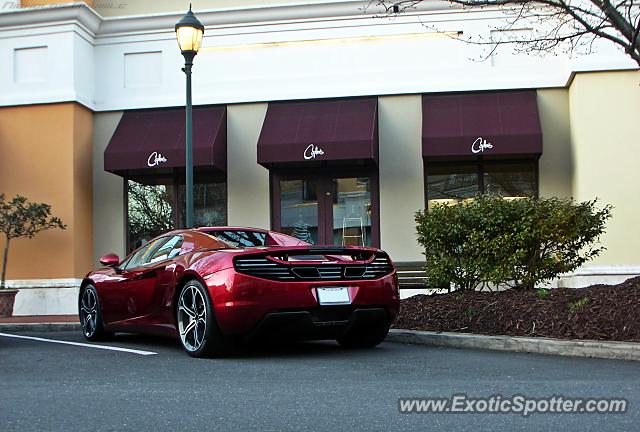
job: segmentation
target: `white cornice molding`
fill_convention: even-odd
[[[74,22],[78,23],[88,31],[94,35],[98,30],[103,19],[98,13],[84,3],[68,3],[70,4],[52,5],[39,7],[16,9],[0,10],[0,31],[16,28],[22,29],[26,27],[43,26],[48,26],[61,23]]]
[[[183,15],[183,11],[167,13],[111,17],[105,18],[83,2],[5,10],[0,11],[0,31],[12,28],[20,28],[42,26],[74,21],[82,25],[95,36],[101,37],[124,34],[173,31],[175,24]],[[197,11],[199,20],[207,27],[239,26],[267,23],[302,21],[352,17],[370,18],[382,15],[384,11],[381,6],[373,4],[366,0],[336,0],[320,3],[305,3],[210,9]],[[402,15],[432,12],[445,12],[462,9],[442,0],[420,3]]]
[[[252,25],[329,19],[350,18],[371,18],[382,15],[385,11],[379,6],[369,5],[370,1],[356,0],[339,0],[329,2],[306,4],[268,5],[251,7],[202,10],[197,11],[198,18],[205,27],[231,27]],[[173,30],[176,22],[183,16],[184,11],[170,13],[116,17],[111,17],[103,19],[99,32],[99,36],[109,36],[126,33],[148,32]],[[463,9],[458,6],[452,6],[448,1],[436,0],[420,3],[410,11],[404,12],[403,16],[416,13],[435,12],[445,12]]]

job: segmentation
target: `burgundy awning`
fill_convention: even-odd
[[[312,164],[323,161],[343,161],[378,162],[377,97],[352,99],[270,103],[266,115],[258,142],[257,153],[257,162],[265,166]]]
[[[468,94],[422,95],[423,116],[422,144],[424,157],[473,156],[538,155],[542,154],[542,134],[538,112],[536,91],[521,91],[495,92]]]
[[[123,175],[132,172],[140,174],[145,170],[185,167],[185,107],[179,108],[128,111],[124,113],[111,140],[104,153],[104,170]],[[226,171],[226,106],[221,106],[193,107],[193,155],[194,167],[211,167],[219,171]]]

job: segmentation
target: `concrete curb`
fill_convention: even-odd
[[[608,341],[580,340],[565,340],[550,338],[538,338],[503,336],[481,335],[464,333],[419,331],[396,329],[392,329],[385,340],[393,342],[436,346],[462,348],[484,349],[515,352],[598,358],[626,360],[640,361],[640,343]]]
[[[52,322],[50,323],[0,323],[0,333],[36,332],[50,332],[73,331],[81,331],[80,323],[68,323]]]

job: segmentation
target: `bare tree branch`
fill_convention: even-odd
[[[611,42],[619,47],[640,66],[640,0],[450,0],[446,0],[451,4],[468,10],[490,8],[504,12],[508,23],[493,30],[507,32],[523,27],[534,28],[530,37],[495,41],[466,41],[486,45],[493,45],[490,56],[498,45],[507,43],[516,44],[523,51],[532,51],[546,53],[551,52],[562,46],[570,52],[583,48],[590,52],[596,39],[603,39]],[[370,0],[369,6],[389,16],[405,13],[418,9],[420,4],[426,4],[426,0],[400,0],[396,1],[378,0]]]

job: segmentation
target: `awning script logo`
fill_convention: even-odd
[[[318,147],[313,145],[314,144],[310,144],[305,150],[303,154],[303,156],[305,160],[314,159],[318,156],[324,155],[324,151]]]
[[[481,137],[478,137],[473,143],[471,146],[471,151],[475,154],[479,153],[484,152],[485,149],[492,149],[493,145],[486,140]]]
[[[154,167],[167,162],[167,160],[161,153],[153,151],[150,155],[147,162],[149,167]]]

